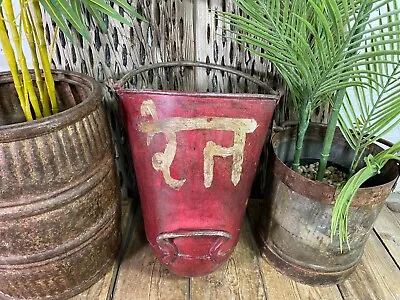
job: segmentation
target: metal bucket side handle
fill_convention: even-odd
[[[226,242],[232,239],[232,235],[228,232],[221,230],[180,230],[173,232],[163,233],[157,236],[156,241],[160,250],[164,253],[163,262],[168,265],[172,263],[179,257],[189,259],[201,259],[210,260],[216,263],[218,256],[223,256],[227,253],[221,252],[221,246]],[[208,254],[204,256],[198,257],[194,257],[180,252],[180,251],[174,241],[175,239],[180,238],[193,238],[196,237],[211,237],[216,239]]]

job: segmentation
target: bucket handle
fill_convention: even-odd
[[[226,242],[232,239],[232,235],[228,232],[221,230],[210,230],[207,229],[203,230],[180,230],[172,232],[162,233],[157,236],[156,241],[158,244],[159,249],[163,252],[164,256],[161,261],[167,265],[172,264],[178,257],[185,258],[207,259],[216,262],[218,256],[222,256],[227,253],[221,253],[221,246]],[[192,238],[195,237],[212,237],[216,238],[216,239],[213,245],[210,249],[209,253],[201,257],[192,257],[186,254],[180,252],[177,246],[174,241],[177,238]]]
[[[171,61],[169,62],[162,62],[144,66],[132,70],[125,74],[116,85],[116,89],[118,90],[124,86],[132,77],[136,76],[141,73],[151,70],[159,68],[172,67],[195,67],[208,68],[223,71],[229,73],[231,73],[244,78],[266,89],[269,94],[276,95],[280,94],[273,89],[266,83],[258,79],[251,75],[230,67],[209,63],[194,61]]]

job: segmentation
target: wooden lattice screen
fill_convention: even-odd
[[[132,4],[149,22],[133,19],[133,28],[112,20],[105,19],[109,29],[108,34],[102,34],[97,26],[90,26],[91,44],[76,35],[74,42],[68,42],[60,31],[57,41],[53,63],[56,68],[72,70],[88,74],[105,83],[109,87],[128,71],[143,65],[153,64],[157,62],[184,60],[208,62],[229,66],[246,72],[270,83],[274,89],[285,90],[271,63],[253,54],[239,46],[227,36],[224,25],[215,16],[212,10],[220,10],[234,12],[238,10],[231,0],[133,0]],[[112,126],[116,147],[118,168],[124,194],[135,188],[131,185],[131,165],[126,145],[127,140],[121,126],[118,122],[118,112],[115,96],[110,90],[105,102],[107,106]],[[227,87],[228,91],[257,92],[257,88],[246,83],[241,86],[229,86],[224,82],[226,74],[219,72],[206,73],[200,69],[193,72],[186,72],[182,84],[187,85],[194,84],[197,90],[205,90],[216,82],[220,85],[222,90]],[[290,106],[287,97],[283,97],[275,118],[278,123],[292,118]],[[318,110],[313,117],[313,121],[322,122],[326,120],[328,108]],[[47,35],[49,44],[53,37],[54,25],[47,16],[45,20]],[[86,22],[93,25],[93,21],[87,15]],[[263,190],[262,183],[259,191]]]

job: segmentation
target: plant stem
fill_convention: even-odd
[[[20,74],[16,60],[15,54],[9,39],[6,28],[3,13],[0,6],[0,40],[4,53],[5,57],[10,68],[10,71],[13,79],[14,85],[16,91],[25,117],[28,121],[33,119],[30,109],[27,110],[25,109],[27,100],[24,93],[23,85],[21,81]]]
[[[22,73],[23,83],[28,93],[29,97],[29,101],[25,101],[25,108],[27,112],[30,109],[28,105],[30,103],[32,106],[35,113],[35,118],[42,118],[42,114],[39,105],[38,101],[31,77],[28,68],[25,56],[22,47],[22,41],[15,22],[15,18],[12,4],[12,0],[4,0],[3,3],[5,13],[8,20],[12,38],[15,45],[19,64]]]
[[[59,27],[57,24],[54,29],[53,37],[52,40],[51,44],[50,51],[49,50],[50,57],[53,57],[54,52],[55,48],[55,46],[57,38]]]
[[[322,181],[324,176],[333,140],[336,129],[337,121],[338,123],[339,113],[340,109],[343,103],[345,93],[345,89],[340,89],[335,95],[334,101],[334,105],[332,110],[331,115],[326,132],[321,152],[320,157],[320,161],[317,176],[317,180]]]
[[[54,114],[58,113],[58,107],[56,97],[56,93],[54,79],[51,70],[50,61],[47,50],[46,43],[44,35],[44,30],[40,5],[39,0],[32,0],[32,4],[34,13],[34,26],[36,30],[38,38],[38,46],[42,64],[43,71],[45,79],[49,97],[50,97],[51,107],[52,113]]]
[[[36,84],[38,88],[39,93],[40,101],[42,105],[43,115],[46,116],[50,116],[51,114],[47,93],[44,93],[44,85],[39,65],[38,55],[37,54],[34,35],[33,32],[32,24],[29,18],[30,13],[29,10],[29,4],[21,0],[20,1],[21,13],[21,17],[23,24],[24,31],[26,36],[31,53],[35,76],[36,80]]]
[[[306,92],[301,104],[299,114],[299,123],[296,144],[295,153],[293,162],[292,169],[297,172],[299,168],[303,150],[303,146],[306,133],[309,125],[311,113],[311,99],[309,99],[310,92]]]
[[[355,152],[354,158],[351,165],[348,176],[349,178],[354,174],[357,169],[363,155],[366,149],[367,148],[360,148],[358,147]]]
[[[323,144],[322,150],[320,156],[320,161],[317,176],[317,180],[322,181],[324,176],[327,164],[333,141],[333,139],[337,124],[341,107],[343,103],[346,90],[345,89],[341,89],[335,93],[333,108],[331,114]],[[355,54],[355,49],[360,46],[363,35],[358,36],[360,32],[364,32],[367,22],[370,16],[372,11],[373,1],[371,1],[363,7],[359,13],[369,12],[369,14],[366,14],[363,19],[360,20],[359,24],[365,23],[364,25],[356,29],[353,37],[350,42],[351,46],[347,55],[346,56],[347,59]]]

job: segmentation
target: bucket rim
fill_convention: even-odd
[[[230,99],[235,98],[241,98],[242,100],[249,99],[247,100],[260,99],[264,99],[268,98],[275,101],[276,104],[279,99],[279,95],[270,94],[248,93],[227,93],[205,92],[192,92],[173,90],[144,89],[134,89],[118,88],[117,92],[119,96],[123,96],[125,94],[146,94],[171,96],[184,96],[198,98],[202,98],[206,97],[213,98],[226,98]]]
[[[96,110],[100,105],[102,95],[101,86],[95,79],[81,73],[64,70],[52,70],[55,82],[63,82],[81,87],[86,91],[87,95],[81,102],[69,108],[50,116],[39,119],[10,124],[0,125],[0,141],[5,142],[16,141],[39,136],[58,130],[60,128],[65,127],[74,123],[80,119]],[[10,71],[0,72],[0,84],[6,84],[13,83]],[[33,70],[29,71],[33,74]]]
[[[307,178],[294,171],[283,162],[279,157],[276,150],[276,143],[280,142],[280,138],[285,133],[289,131],[293,131],[296,127],[289,127],[272,135],[270,142],[271,159],[274,165],[271,169],[275,176],[280,177],[280,180],[286,184],[291,189],[296,192],[301,194],[306,197],[322,203],[334,205],[339,189],[326,183]],[[360,187],[355,195],[359,195],[359,201],[355,197],[350,205],[353,207],[361,207],[359,206],[378,204],[382,202],[373,199],[377,199],[381,197],[371,197],[372,194],[384,194],[385,191],[391,190],[395,187],[400,175],[400,166],[393,160],[391,160],[385,165],[391,168],[394,168],[396,163],[396,176],[392,179],[381,184],[365,187]],[[324,124],[313,123],[309,126],[318,129],[327,128]],[[369,146],[371,147],[383,150],[384,149],[375,143]],[[339,132],[341,138],[347,143],[341,133]],[[299,186],[306,186],[306,189],[299,188]]]

